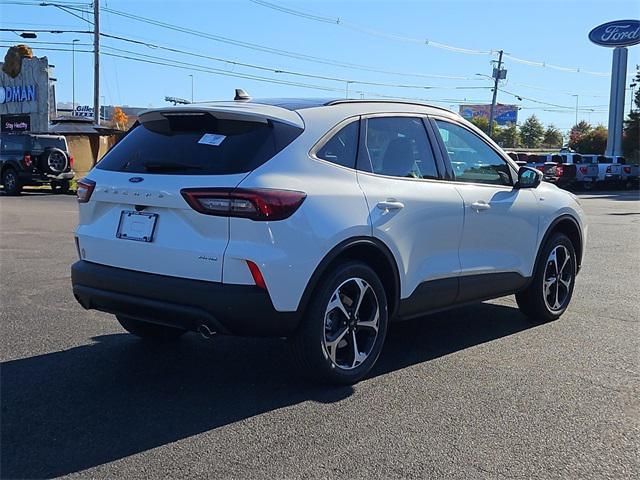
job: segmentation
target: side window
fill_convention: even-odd
[[[498,185],[512,185],[510,169],[505,160],[503,159],[476,134],[458,125],[444,121],[436,120],[437,126],[449,156],[457,181]]]
[[[2,152],[22,152],[25,148],[25,136],[21,135],[3,135],[2,137],[1,146]]]
[[[360,169],[383,175],[407,178],[438,178],[438,173],[433,152],[422,119],[410,117],[378,117],[365,120],[363,124],[365,131],[364,141],[360,148],[359,165]]]
[[[339,165],[351,168],[355,168],[356,155],[357,151],[359,130],[359,121],[356,120],[343,127],[324,144],[316,153],[316,157]]]

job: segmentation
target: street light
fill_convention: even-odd
[[[572,94],[572,96],[576,97],[575,116],[575,125],[579,124],[578,123],[578,111],[579,99],[579,95],[577,94]]]
[[[34,32],[23,32],[17,35],[25,39],[33,39],[37,38],[37,34]]]
[[[72,116],[76,115],[75,114],[75,43],[80,41],[78,40],[80,39],[73,39],[72,42]]]

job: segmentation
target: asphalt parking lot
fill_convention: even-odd
[[[542,478],[637,478],[640,467],[640,202],[637,192],[597,192],[581,196],[590,224],[588,248],[569,311],[557,322],[535,326],[528,324],[510,297],[392,326],[380,361],[372,376],[354,387],[330,388],[313,385],[298,375],[283,341],[218,337],[208,342],[194,334],[171,346],[150,346],[125,333],[110,315],[81,309],[70,292],[69,266],[77,258],[72,237],[77,209],[74,197],[32,193],[17,197],[0,197],[1,332],[0,348],[1,450],[0,475],[4,478],[65,476],[113,478],[200,477],[225,478]]]

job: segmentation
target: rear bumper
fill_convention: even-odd
[[[245,336],[265,336],[276,337],[287,336],[294,332],[300,319],[298,312],[279,312],[275,310],[267,292],[253,285],[235,285],[180,278],[140,272],[96,264],[81,260],[72,265],[71,271],[74,296],[83,307],[126,316],[153,323],[184,328],[193,331],[204,324],[217,333]]]
[[[76,173],[72,170],[70,171],[58,174],[52,174],[39,172],[35,173],[31,171],[21,171],[18,175],[21,182],[26,183],[47,183],[53,181],[67,180],[69,181],[73,179]]]

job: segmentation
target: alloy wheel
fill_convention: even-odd
[[[361,278],[349,278],[338,286],[331,296],[325,312],[323,346],[328,357],[335,366],[345,370],[352,370],[361,365],[370,355],[374,347],[378,335],[380,315],[380,309],[378,299],[371,285]]]
[[[568,249],[563,245],[557,245],[550,253],[547,260],[543,280],[543,293],[546,306],[550,311],[555,312],[562,310],[568,302],[571,289],[571,282],[573,281],[574,271],[572,258]]]

